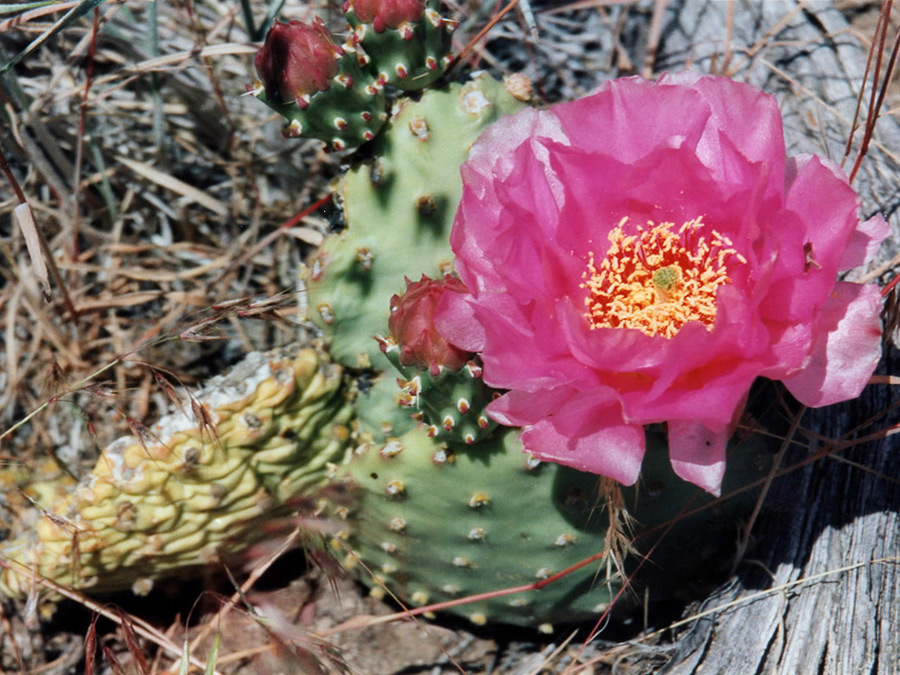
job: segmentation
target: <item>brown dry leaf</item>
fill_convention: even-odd
[[[15,207],[14,216],[24,237],[29,257],[33,268],[34,274],[40,283],[44,294],[49,296],[50,286],[47,266],[43,254],[40,239],[30,206],[25,202]]]

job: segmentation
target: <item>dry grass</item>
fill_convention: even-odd
[[[76,476],[91,466],[101,446],[166,411],[172,385],[199,383],[247,351],[285,344],[297,338],[296,269],[327,229],[332,207],[324,205],[299,220],[296,215],[327,194],[327,185],[339,171],[338,158],[324,153],[317,141],[284,143],[276,118],[242,91],[252,80],[253,45],[238,1],[126,2],[106,1],[29,52],[0,82],[2,170],[0,189],[0,429],[0,460],[14,466],[37,467],[52,453]],[[466,56],[464,65],[526,70],[545,100],[569,99],[592,89],[600,73],[652,72],[664,1],[650,5],[586,0],[572,5],[542,6],[540,41],[534,41],[527,11],[515,10],[493,29],[487,48],[481,42]],[[0,631],[7,635],[0,665],[22,673],[103,672],[170,673],[182,650],[184,617],[163,613],[171,628],[101,606],[70,592],[83,607],[106,614],[120,628],[98,630],[89,613],[42,628],[34,607],[0,606]],[[267,672],[261,653],[290,672],[340,671],[342,661],[323,643],[295,629],[297,598],[310,598],[321,577],[315,572],[283,591],[262,592],[265,617],[241,604],[259,575],[253,575],[229,603],[219,597],[196,612],[217,608],[195,630],[194,663],[199,666],[210,652],[210,635],[248,633],[252,644],[226,641],[217,658],[221,672]],[[488,641],[436,627],[404,629],[372,626],[359,642],[341,644],[345,651],[389,648],[432,650],[439,672],[466,672],[454,664],[464,657],[493,669]],[[631,648],[583,649],[577,640],[520,657],[516,672],[547,672],[579,660],[603,673]],[[73,2],[0,17],[0,54],[8,58],[48,32]],[[460,46],[503,9],[500,3],[461,3]],[[596,62],[596,35],[583,29],[585,17],[612,36],[614,46],[604,62]],[[378,612],[345,583],[341,591],[351,598],[342,616]],[[299,2],[285,4],[281,17],[306,19],[313,7]],[[638,37],[622,33],[627,19],[637,16],[644,33]],[[341,616],[333,601],[319,599],[320,614]],[[258,24],[269,8],[261,2],[249,3]],[[10,528],[16,513],[4,508],[0,527]],[[314,7],[338,16],[323,0]],[[455,648],[467,639],[468,653]]]

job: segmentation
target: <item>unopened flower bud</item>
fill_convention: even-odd
[[[255,64],[257,72],[265,87],[266,95],[271,101],[277,93],[283,103],[287,103],[329,88],[332,78],[338,73],[338,59],[343,53],[340,47],[336,45],[323,23],[319,20],[310,25],[293,20],[288,23],[275,22],[268,32],[264,44],[257,54]]]
[[[408,22],[419,22],[423,19],[425,7],[425,0],[347,0],[344,6],[344,11],[352,10],[359,22],[372,25],[376,33],[381,33],[387,28],[395,29]]]
[[[428,369],[432,375],[437,375],[442,367],[455,371],[460,369],[474,356],[451,345],[438,331],[434,324],[434,312],[443,294],[447,292],[468,293],[466,287],[458,278],[448,275],[440,279],[431,279],[424,275],[418,283],[406,280],[407,288],[403,295],[394,295],[391,300],[391,314],[388,325],[391,336],[399,345],[400,364]]]

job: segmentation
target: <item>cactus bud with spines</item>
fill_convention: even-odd
[[[347,0],[343,7],[352,31],[349,44],[360,46],[370,57],[380,83],[393,85],[407,91],[419,90],[431,85],[443,74],[450,62],[450,40],[458,22],[440,15],[440,0],[355,0]]]
[[[448,275],[438,279],[431,279],[424,275],[417,283],[406,280],[406,292],[392,297],[388,337],[375,336],[382,351],[403,377],[396,379],[400,389],[397,402],[409,410],[413,418],[425,424],[430,437],[473,444],[489,436],[497,424],[486,415],[485,408],[497,394],[481,381],[482,369],[475,354],[458,349],[447,342],[434,326],[434,312],[445,293],[466,293],[467,289],[458,278]]]
[[[289,137],[305,136],[322,139],[335,151],[357,146],[373,138],[387,119],[383,87],[359,59],[356,53],[347,52],[336,44],[322,22],[317,19],[311,26],[298,21],[274,23],[256,57],[256,67],[263,84],[256,92],[260,99],[290,121],[283,131]]]
[[[398,356],[401,366],[415,366],[427,370],[434,376],[438,376],[444,367],[457,372],[475,355],[454,347],[440,334],[434,324],[434,312],[444,292],[467,293],[467,289],[458,278],[448,274],[440,279],[432,279],[423,274],[420,280],[415,283],[406,278],[406,289],[402,295],[395,295],[391,298],[388,325],[390,336],[398,348]],[[381,351],[387,351],[383,342]]]
[[[335,43],[322,22],[316,21],[311,25],[296,21],[285,23],[275,21],[269,31],[264,45],[256,55],[255,67],[264,85],[267,97],[271,98],[279,97],[282,102],[295,101],[302,108],[306,108],[310,96],[320,91],[326,91],[331,85],[331,80],[338,72],[338,60],[344,53]]]

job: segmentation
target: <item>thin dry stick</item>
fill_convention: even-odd
[[[647,44],[647,51],[642,76],[647,79],[651,79],[663,28],[663,17],[669,0],[654,0],[654,7],[648,31]]]
[[[246,581],[242,584],[239,590],[235,592],[216,614],[207,621],[202,629],[194,639],[189,649],[189,653],[206,637],[215,625],[220,625],[224,618],[255,584],[262,575],[285,553],[294,547],[301,535],[301,531],[299,527],[293,530],[276,550],[261,564],[252,570]]]
[[[319,209],[324,207],[332,201],[332,195],[329,194],[315,202],[311,205],[293,217],[281,224],[277,229],[266,236],[228,265],[218,278],[211,282],[211,286],[220,284],[222,280],[236,269],[244,264],[262,250],[267,247],[279,237],[303,219]]]
[[[877,37],[882,29],[882,23],[887,18],[883,11],[883,5],[882,10],[879,14],[874,31],[874,36],[868,52],[860,90],[858,95],[853,119],[845,147],[845,152],[840,165],[843,167],[849,157],[852,148],[852,144],[856,131],[859,127],[859,119],[865,91],[865,84],[868,80],[871,69],[871,63],[875,53]]]
[[[662,635],[677,628],[708,616],[718,614],[742,605],[749,604],[772,595],[786,591],[793,588],[818,582],[828,576],[836,574],[843,574],[858,569],[876,564],[887,564],[900,562],[900,557],[892,556],[855,563],[791,581],[776,587],[738,598],[721,606],[713,607],[673,623],[666,627],[639,637],[634,641],[638,642],[653,641]]]
[[[507,5],[482,28],[476,36],[452,59],[445,72],[445,75],[451,72],[458,64],[481,40],[498,22],[518,4],[519,0],[511,0],[511,2]]]
[[[793,438],[796,433],[803,415],[807,408],[804,406],[795,414],[790,427],[773,461],[772,465],[749,517],[743,534],[738,543],[730,574],[734,575],[749,545],[751,532],[773,481],[776,473]]]
[[[84,151],[84,141],[86,134],[86,123],[89,104],[90,90],[93,78],[98,30],[99,30],[99,8],[95,8],[85,78],[85,83],[80,110],[78,134],[76,140],[76,153],[73,180],[72,204],[71,247],[71,257],[73,261],[78,259],[79,244],[81,175]]]
[[[723,59],[721,67],[721,72],[726,72],[734,55],[733,50],[734,28],[735,0],[728,0],[728,7],[726,15],[726,29]]]
[[[551,15],[556,14],[565,13],[582,9],[609,7],[615,5],[620,5],[635,4],[639,0],[578,0],[559,6],[552,6],[540,9],[537,13]]]
[[[806,10],[806,6],[810,0],[801,0],[789,11],[758,40],[745,51],[745,59],[738,63],[729,71],[723,73],[724,76],[732,77],[752,60],[760,50],[768,44],[770,40],[784,29],[796,15]]]
[[[889,26],[886,18],[879,42],[879,51],[876,63],[876,68],[873,78],[873,84],[871,93],[869,114],[866,121],[866,126],[860,150],[849,177],[851,184],[854,179],[867,152],[886,96],[887,90],[892,78],[897,64],[898,50],[900,50],[900,29],[895,38],[886,72],[880,88],[878,88],[878,79],[880,71],[880,62]],[[885,0],[885,6],[883,10],[885,17],[890,15],[892,0]]]
[[[11,645],[18,668],[22,673],[26,672],[25,665],[20,647],[16,638],[16,634],[13,630],[12,626],[3,608],[2,604],[0,604],[0,626],[1,624]]]
[[[26,576],[36,583],[84,606],[90,610],[112,621],[118,625],[122,625],[121,610],[114,611],[108,607],[97,603],[79,592],[45,578],[41,577],[26,567],[14,564],[0,558],[0,566],[16,574]],[[137,633],[177,657],[181,657],[182,649],[153,626],[142,619],[132,615],[127,615]],[[190,663],[205,671],[208,665],[194,657],[190,657]],[[219,670],[214,670],[213,675],[223,675]]]

